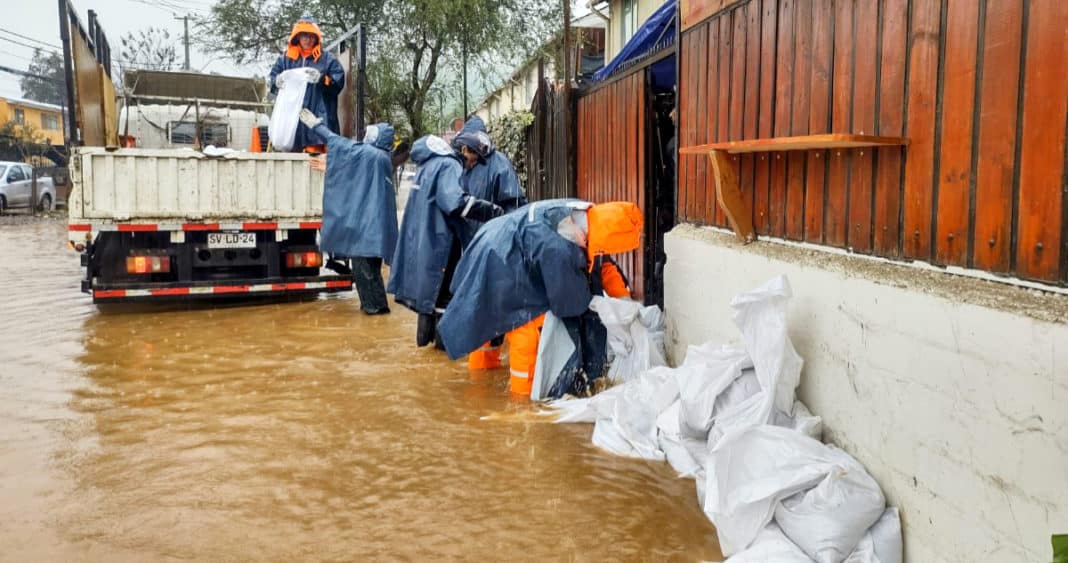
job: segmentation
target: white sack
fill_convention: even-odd
[[[813,563],[811,559],[782,532],[776,524],[772,523],[765,527],[758,535],[750,547],[728,558],[724,563]]]
[[[590,304],[590,309],[596,312],[607,331],[607,347],[611,363],[608,373],[609,380],[616,383],[621,383],[631,379],[653,367],[666,365],[664,357],[664,325],[662,312],[658,306],[644,306],[634,300],[594,296]]]
[[[697,478],[703,478],[704,466],[704,461],[707,457],[707,447],[702,439],[698,439],[682,436],[680,432],[680,416],[681,400],[676,400],[657,417],[658,443],[660,449],[664,454],[669,464],[678,472],[680,477]]]
[[[821,440],[822,436],[822,418],[811,413],[807,407],[801,401],[797,400],[794,404],[793,415],[791,416],[776,409],[772,417],[772,425],[791,428],[816,440]]]
[[[592,398],[590,405],[598,413],[592,439],[595,445],[617,455],[664,461],[664,455],[658,444],[657,417],[679,397],[671,368],[659,367],[650,370],[627,382],[604,391]]]
[[[788,428],[766,425],[745,429],[727,436],[709,456],[706,466],[706,486],[703,510],[717,528],[721,546],[725,555],[738,553],[750,545],[756,536],[771,520],[779,501],[816,486],[832,471],[839,471],[843,468],[864,471],[857,461],[847,454]]]
[[[846,559],[844,563],[902,563],[903,559],[902,550],[902,535],[898,508],[891,507],[886,510],[882,516],[864,536],[852,554]]]
[[[569,334],[563,322],[550,311],[545,314],[538,345],[534,376],[531,389],[531,400],[538,401],[545,398],[575,351],[576,347]]]
[[[817,563],[841,563],[853,552],[870,527],[878,520],[885,510],[885,500],[879,486],[858,461],[839,451],[846,456],[836,461],[836,465],[816,487],[781,501],[775,510],[775,520],[786,535]]]
[[[282,72],[279,76],[281,83],[274,105],[269,126],[269,137],[274,149],[281,151],[290,151],[293,147],[307,84],[310,78],[306,68],[295,68]]]
[[[719,397],[742,375],[742,370],[753,366],[744,349],[730,346],[718,346],[709,343],[701,346],[690,346],[682,365],[674,371],[680,394],[681,402],[679,414],[680,419],[680,432],[685,435],[705,437],[712,426]]]

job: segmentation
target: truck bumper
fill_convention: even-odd
[[[94,304],[119,303],[154,301],[182,301],[208,299],[245,299],[259,297],[273,297],[330,292],[351,291],[353,284],[352,276],[332,275],[300,278],[286,278],[243,280],[230,280],[215,282],[125,284],[121,285],[101,285],[90,288]]]

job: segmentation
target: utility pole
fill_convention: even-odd
[[[184,53],[185,57],[184,62],[184,70],[190,70],[190,50],[189,27],[189,15],[174,18],[184,22]]]
[[[465,38],[462,42],[462,69],[463,91],[463,118],[466,122],[468,118],[468,80],[467,73],[468,65],[467,44]]]
[[[366,65],[366,33],[364,24],[360,23],[357,27],[356,48],[356,64],[357,68],[355,89],[356,93],[356,132],[361,140],[364,134],[365,126],[365,101]]]

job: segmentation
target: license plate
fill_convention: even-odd
[[[246,233],[208,233],[208,248],[213,249],[256,248],[256,238],[255,233]]]

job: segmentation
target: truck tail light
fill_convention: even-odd
[[[286,264],[288,268],[309,268],[322,266],[322,258],[320,253],[316,252],[291,252],[286,254]]]
[[[134,274],[170,273],[170,258],[167,256],[133,256],[127,258],[126,263],[127,273]]]

